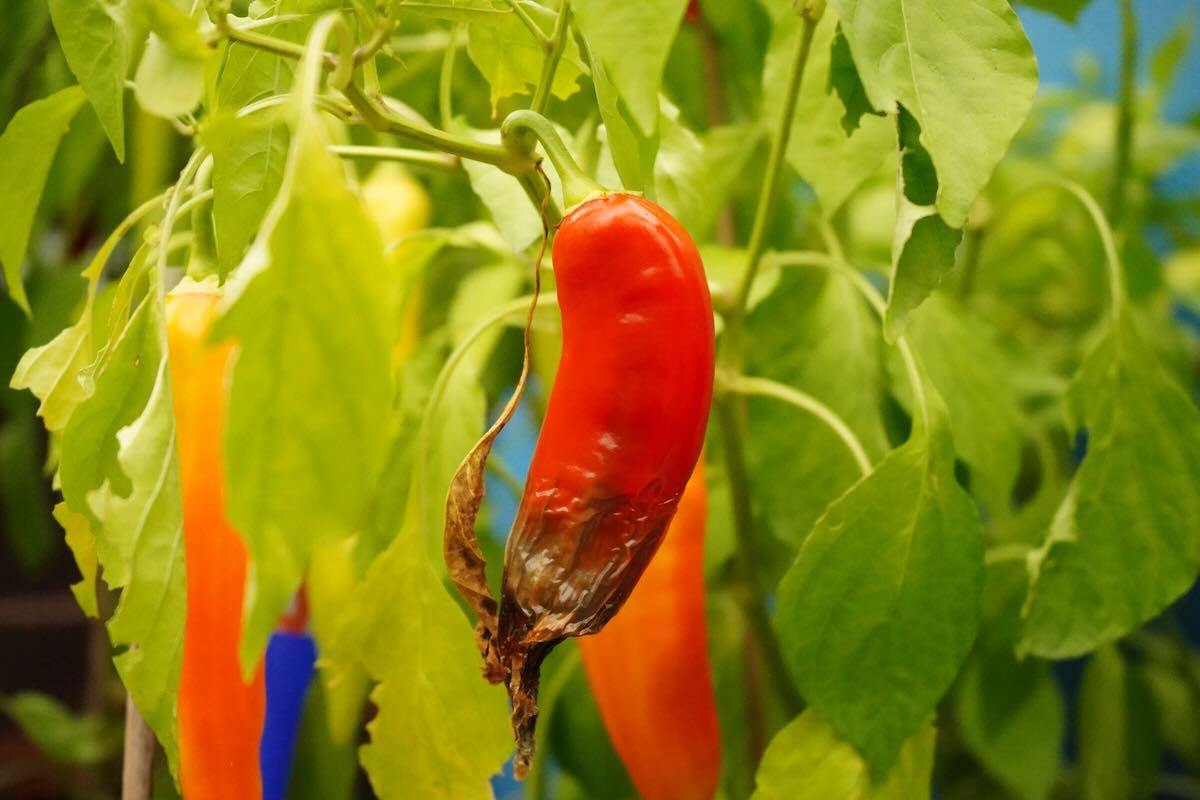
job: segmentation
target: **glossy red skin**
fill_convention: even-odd
[[[169,294],[166,301],[168,345],[183,504],[187,583],[187,606],[178,707],[181,788],[185,800],[256,800],[261,797],[259,749],[265,710],[265,685],[262,664],[250,681],[243,680],[237,658],[247,562],[246,547],[224,515],[220,445],[224,415],[224,380],[232,345],[205,346],[219,300],[218,294],[199,289]]]
[[[659,543],[701,451],[712,393],[714,337],[711,301],[701,259],[687,231],[658,205],[630,194],[609,194],[583,203],[563,220],[555,238],[553,257],[563,328],[564,349],[506,553],[499,624],[500,652],[597,631],[622,605]]]
[[[607,731],[643,800],[712,800],[719,782],[721,746],[707,646],[703,564],[703,552],[707,513],[707,495],[702,463],[689,481],[664,540],[624,606],[598,634],[578,640],[586,672]]]

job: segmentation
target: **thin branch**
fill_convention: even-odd
[[[1134,137],[1136,94],[1136,74],[1138,26],[1133,0],[1121,0],[1122,42],[1117,108],[1114,163],[1111,187],[1110,212],[1114,227],[1122,229],[1125,212],[1127,185],[1131,168]]]
[[[563,0],[552,35],[552,44],[547,53],[543,62],[543,67],[537,88],[530,109],[540,114],[544,113],[552,93],[553,84],[556,72],[570,37],[569,24],[571,13],[570,0]]]
[[[434,151],[378,146],[332,145],[327,148],[332,153],[344,158],[358,158],[401,162],[406,164],[453,171],[461,167],[461,159],[452,155]]]
[[[520,4],[519,0],[505,0],[506,3],[530,32],[537,41],[539,46],[549,51],[551,45],[549,40],[536,21],[529,14],[527,10]]]
[[[154,735],[133,702],[131,697],[127,696],[124,741],[121,800],[150,800],[152,789],[153,759],[156,743]]]
[[[864,476],[870,473],[872,465],[864,447],[847,423],[835,412],[816,398],[798,389],[769,379],[741,376],[732,381],[726,388],[743,395],[774,398],[807,412],[814,416],[833,432],[842,442],[850,453]]]

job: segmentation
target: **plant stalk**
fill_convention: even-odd
[[[750,291],[766,250],[767,230],[774,215],[793,118],[819,14],[805,7],[801,9],[803,25],[776,134],[772,143],[748,248],[747,268],[732,303],[725,315],[726,327],[718,360],[718,381],[714,404],[722,442],[732,501],[738,579],[735,593],[747,625],[747,650],[755,654],[776,694],[782,701],[789,717],[799,713],[804,704],[791,680],[764,604],[765,589],[757,571],[755,526],[744,449],[746,434],[744,398],[727,388],[743,373],[745,358],[745,320]],[[762,719],[749,711],[761,705],[761,690],[756,676],[748,674],[745,679],[752,766],[761,759],[765,737],[753,728],[762,726]]]
[[[531,104],[531,110],[540,114],[545,112],[551,96],[554,78],[569,38],[569,19],[571,15],[570,0],[563,0],[551,37],[551,45],[544,59],[542,71],[536,91]]]
[[[125,721],[121,800],[150,800],[153,780],[153,759],[155,747],[155,737],[130,697],[127,696]]]
[[[1114,170],[1111,187],[1110,210],[1113,227],[1119,230],[1123,228],[1123,223],[1126,210],[1126,189],[1131,168],[1135,121],[1137,44],[1138,28],[1133,0],[1121,0],[1122,41],[1115,141]]]

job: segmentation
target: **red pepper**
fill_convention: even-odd
[[[224,515],[221,446],[225,399],[224,382],[232,345],[207,346],[206,339],[220,299],[217,293],[196,288],[171,293],[166,299],[166,320],[183,500],[187,579],[187,610],[178,706],[181,784],[185,800],[255,800],[261,797],[259,743],[263,726],[265,699],[262,665],[250,682],[243,681],[237,658],[247,561],[246,547]]]
[[[697,0],[691,0],[685,13],[685,20],[692,23],[698,23],[701,19],[701,13],[702,13]]]
[[[616,193],[588,199],[561,221],[552,252],[563,328],[562,356],[519,508],[506,550],[496,648],[513,701],[513,722],[518,742],[517,775],[522,775],[532,754],[538,672],[545,655],[563,638],[597,632],[620,609],[660,543],[700,453],[708,417],[713,377],[714,337],[711,301],[701,259],[687,231],[662,208],[638,196]]]
[[[703,565],[703,551],[707,511],[707,494],[702,465],[698,465],[684,492],[676,514],[661,545],[624,606],[600,633],[579,640],[584,666],[605,726],[641,797],[645,800],[713,800],[718,785],[721,749],[707,645]]]

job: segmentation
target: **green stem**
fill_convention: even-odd
[[[506,3],[535,38],[538,44],[538,46],[548,50],[550,46],[549,40],[538,24],[521,5],[519,0],[505,0]]]
[[[356,158],[394,161],[416,166],[420,166],[454,171],[461,167],[461,162],[456,156],[432,151],[381,146],[331,145],[327,149],[332,153],[344,158]]]
[[[1124,275],[1114,233],[1097,201],[1083,186],[1067,178],[1053,177],[1041,182],[1028,186],[1010,195],[991,217],[991,224],[995,225],[1020,205],[1021,201],[1037,192],[1050,188],[1067,192],[1077,199],[1093,223],[1104,250],[1109,283],[1112,312],[1114,316],[1118,316],[1124,307],[1125,291]]]
[[[156,259],[151,262],[150,285],[156,287],[160,303],[165,291],[164,279],[169,255],[172,249],[172,236],[174,225],[178,217],[183,195],[190,190],[192,182],[201,165],[208,156],[207,148],[199,147],[194,152],[181,172],[179,180],[169,192],[166,210],[161,224],[159,252]]]
[[[552,124],[545,117],[531,110],[518,110],[510,114],[501,125],[502,141],[507,149],[525,159],[536,159],[535,150],[536,144],[540,142],[557,171],[562,183],[564,203],[570,208],[591,196],[606,191],[582,170]]]
[[[1122,43],[1115,143],[1114,172],[1112,177],[1110,211],[1114,227],[1122,229],[1126,203],[1126,188],[1130,172],[1135,122],[1137,41],[1138,29],[1133,0],[1120,0],[1122,27]]]
[[[748,627],[748,647],[755,652],[784,708],[785,715],[790,719],[803,709],[803,703],[791,680],[763,601],[764,592],[756,566],[757,545],[754,539],[754,524],[743,444],[746,437],[741,405],[738,396],[731,392],[721,392],[713,399],[725,457],[733,512],[738,580],[734,586],[734,592]],[[758,694],[759,689],[753,676],[746,676],[746,692]],[[750,741],[765,742],[764,732],[750,730]],[[752,697],[746,703],[747,711],[761,705],[760,698]],[[756,766],[761,756],[761,749],[756,747],[751,754],[752,762]]]
[[[765,180],[761,189],[748,247],[748,264],[736,297],[736,309],[743,312],[747,304],[751,288],[765,250],[768,228],[775,214],[777,198],[783,175],[783,166],[790,137],[795,110],[818,20],[805,15],[799,46],[794,57],[779,128],[772,144],[766,169]]]
[[[563,0],[551,38],[552,44],[544,58],[542,71],[536,91],[531,104],[531,110],[540,114],[544,113],[548,105],[556,72],[570,36],[569,29],[569,19],[571,15],[570,0]]]
[[[1099,204],[1087,190],[1077,183],[1066,179],[1055,179],[1050,182],[1070,194],[1078,200],[1093,222],[1105,253],[1113,316],[1119,316],[1124,307],[1125,289],[1123,271],[1113,232]]]
[[[457,23],[451,30],[444,54],[439,81],[439,110],[442,127],[448,129],[451,125],[453,119],[452,102],[453,76],[458,46],[458,40],[464,26]]]
[[[747,270],[725,315],[726,327],[722,340],[718,368],[718,389],[714,401],[718,427],[722,440],[732,504],[736,550],[737,581],[735,591],[747,628],[748,649],[756,655],[789,717],[798,713],[804,704],[791,680],[764,604],[765,589],[759,576],[756,561],[755,527],[744,450],[746,436],[743,398],[721,387],[734,384],[743,371],[745,356],[745,321],[750,291],[765,252],[767,229],[775,212],[776,200],[782,180],[783,165],[798,97],[819,13],[806,8],[802,12],[803,28],[795,56],[776,135],[772,143],[749,245]],[[761,720],[752,710],[762,706],[757,676],[747,674],[745,682],[747,697],[747,724],[750,730],[751,764],[756,765],[761,757],[765,738]]]
[[[767,397],[779,400],[809,413],[818,419],[840,439],[855,461],[864,476],[870,473],[872,465],[864,447],[847,423],[835,412],[823,403],[810,395],[792,387],[767,379],[744,376],[740,376],[725,388],[742,395]]]
[[[375,130],[393,133],[436,149],[468,159],[496,166],[515,176],[533,169],[532,160],[515,158],[513,153],[507,148],[482,142],[442,131],[429,125],[406,118],[393,111],[385,105],[372,102],[356,85],[350,83],[343,91],[350,103],[360,115],[367,126]]]

